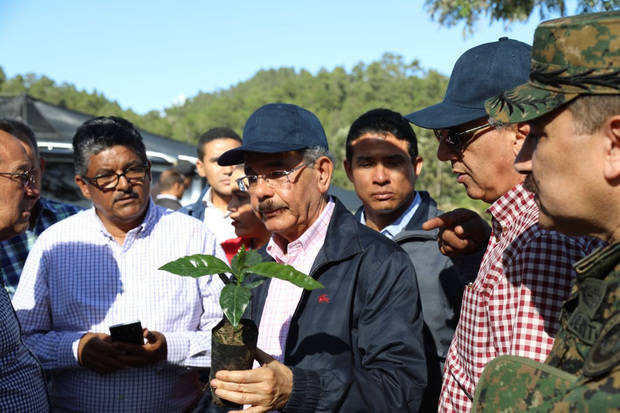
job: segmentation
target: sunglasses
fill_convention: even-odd
[[[448,129],[446,134],[446,129],[434,129],[433,131],[436,137],[440,142],[443,138],[443,142],[457,151],[462,150],[475,139],[472,139],[475,132],[487,128],[494,126],[489,123],[488,122],[482,125],[462,131],[456,131],[452,129]]]

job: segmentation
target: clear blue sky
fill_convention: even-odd
[[[423,7],[424,0],[342,1],[315,0],[311,2],[274,0],[250,1],[245,0],[213,1],[102,0],[98,1],[0,0],[0,65],[9,77],[30,72],[50,77],[58,83],[67,82],[87,91],[97,90],[126,109],[130,108],[140,113],[169,106],[181,96],[192,97],[200,91],[211,92],[248,79],[261,68],[295,67],[315,73],[321,68],[331,69],[340,65],[349,70],[359,62],[369,63],[379,59],[384,52],[400,53],[408,63],[417,58],[425,69],[433,68],[448,76],[456,59],[468,48],[506,36],[531,43],[539,17],[535,14],[526,24],[516,23],[507,30],[500,24],[478,23],[474,33],[464,38],[462,26],[447,29],[432,21]]]

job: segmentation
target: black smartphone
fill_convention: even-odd
[[[109,327],[110,333],[111,338],[113,342],[122,342],[131,344],[144,345],[144,340],[142,330],[141,321],[136,321],[134,322],[117,324]]]

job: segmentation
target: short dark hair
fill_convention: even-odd
[[[203,149],[205,144],[217,139],[232,139],[237,141],[241,143],[242,141],[241,137],[237,133],[231,129],[226,127],[215,127],[202,134],[199,138],[197,148],[197,153],[199,160],[203,160],[205,154]]]
[[[12,135],[15,136],[15,132],[13,124],[7,119],[0,119],[0,130]]]
[[[17,138],[21,141],[29,145],[32,149],[37,159],[39,158],[39,152],[37,143],[35,135],[31,128],[23,122],[13,119],[3,118],[5,119],[0,119],[0,130],[4,130],[6,132],[11,134]]]
[[[102,151],[116,145],[121,145],[130,148],[143,162],[146,165],[148,161],[145,148],[141,134],[132,123],[120,117],[111,116],[109,117],[99,117],[86,121],[77,129],[73,139],[73,151],[74,167],[76,175],[85,176],[87,172],[90,157],[97,154]]]
[[[346,141],[346,157],[347,161],[351,162],[353,154],[352,149],[352,142],[367,133],[390,133],[400,140],[406,140],[409,144],[409,154],[414,160],[418,155],[418,148],[416,135],[409,122],[399,113],[388,109],[378,108],[369,111],[360,116],[353,122],[348,133]]]
[[[184,176],[179,172],[173,168],[164,170],[160,175],[159,180],[159,187],[160,191],[164,191],[169,190],[176,184],[184,185]]]
[[[190,178],[195,176],[196,174],[196,169],[195,164],[183,159],[179,160],[176,165],[175,165],[173,169],[185,177],[189,177]]]

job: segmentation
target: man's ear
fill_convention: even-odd
[[[206,174],[205,175],[204,164],[199,158],[196,163],[196,168],[197,172],[200,177],[205,178]]]
[[[40,157],[39,159],[41,175],[42,176],[44,172],[45,168],[45,161],[44,159]]]
[[[412,161],[416,177],[419,176],[422,170],[423,164],[423,162],[424,164],[423,157],[419,155],[414,159]]]
[[[604,170],[603,170],[605,178],[610,181],[616,181],[620,180],[620,114],[611,117],[604,123],[601,132],[606,140],[605,144],[604,165]]]
[[[513,152],[515,157],[518,155],[526,139],[530,132],[530,125],[527,123],[517,123],[516,126],[515,137],[513,143]]]
[[[81,176],[77,175],[74,178],[74,180],[78,186],[81,191],[83,195],[86,199],[92,200],[90,192],[90,188],[88,184]]]
[[[318,181],[319,189],[322,194],[327,193],[331,182],[331,178],[333,173],[334,166],[331,160],[326,156],[321,156],[315,161],[316,166],[315,168],[318,172]]]
[[[174,194],[180,198],[182,197],[185,190],[185,187],[183,183],[174,183],[173,186],[173,190]]]
[[[354,182],[352,172],[351,165],[349,161],[345,159],[343,162],[343,165],[347,176],[350,182],[351,180],[352,184]]]

